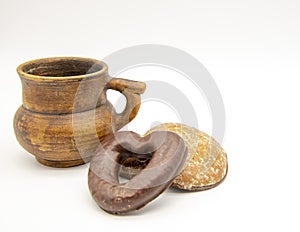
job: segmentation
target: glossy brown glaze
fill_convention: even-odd
[[[154,132],[145,137],[140,137],[137,133],[124,131],[118,132],[112,137],[106,139],[91,160],[88,178],[88,185],[93,198],[102,209],[112,214],[124,214],[141,208],[158,196],[169,187],[173,180],[180,172],[187,156],[187,149],[182,139],[174,133],[170,132]],[[151,154],[151,159],[146,167],[134,177],[124,184],[119,184],[118,176],[120,165],[124,160],[133,157],[140,159],[148,154]]]
[[[68,57],[60,57],[56,58],[49,58],[30,61],[20,65],[17,70],[22,82],[23,94],[23,104],[15,114],[14,125],[15,134],[19,142],[27,151],[36,156],[37,160],[44,165],[56,167],[68,167],[82,164],[89,161],[91,155],[105,137],[113,132],[118,130],[125,125],[135,117],[140,107],[140,95],[145,91],[145,83],[122,79],[109,77],[106,64],[100,61],[88,58]],[[106,98],[106,89],[112,89],[121,92],[126,97],[127,101],[126,106],[123,112],[119,114],[115,112],[114,108]]]

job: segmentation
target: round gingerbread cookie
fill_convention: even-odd
[[[146,135],[155,131],[160,131],[164,130],[174,132],[181,136],[185,142],[188,149],[188,157],[185,165],[182,171],[173,181],[173,186],[182,189],[192,191],[198,191],[213,188],[222,182],[226,176],[228,169],[227,155],[223,149],[215,139],[200,130],[178,123],[165,123],[154,127],[147,131],[145,135]]]

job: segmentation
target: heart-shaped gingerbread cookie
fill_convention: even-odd
[[[144,138],[133,132],[123,131],[114,134],[114,136],[107,138],[98,149],[96,153],[91,160],[88,177],[88,185],[93,198],[102,209],[113,214],[124,214],[134,210],[139,209],[155,198],[168,188],[172,183],[174,179],[181,171],[187,156],[187,148],[182,138],[174,133],[166,131],[158,131],[150,133]],[[151,157],[144,169],[126,183],[120,184],[118,179],[119,171],[122,162],[129,158],[140,159],[143,157]]]

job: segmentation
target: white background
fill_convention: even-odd
[[[300,4],[298,0],[259,0],[243,1],[239,0],[183,1],[170,0],[160,1],[85,0],[75,1],[67,0],[35,1],[0,0],[0,7],[0,147],[1,151],[0,174],[0,231],[7,231],[113,231],[157,231],[161,226],[168,230],[184,231],[251,231],[258,230],[299,231],[299,176],[299,149],[300,113],[299,109],[300,39]],[[226,111],[226,136],[222,144],[229,156],[229,173],[223,184],[209,191],[193,193],[179,193],[171,189],[135,215],[121,217],[109,215],[100,210],[90,196],[87,185],[87,175],[88,165],[67,169],[55,169],[41,166],[17,144],[11,123],[15,112],[21,103],[21,83],[15,71],[16,65],[31,59],[54,56],[80,56],[100,59],[122,48],[147,43],[165,44],[184,50],[198,59],[212,74],[222,94]],[[212,122],[203,96],[193,96],[184,86],[185,78],[172,71],[153,67],[142,67],[124,72],[122,77],[138,80],[161,79],[182,85],[181,91],[192,101],[199,116],[199,129],[210,133]],[[154,121],[178,121],[176,114],[165,105],[153,102],[143,104],[137,117],[127,128],[143,134]]]

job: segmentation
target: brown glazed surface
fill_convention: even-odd
[[[19,142],[27,151],[36,156],[37,160],[44,165],[56,167],[68,167],[82,164],[89,161],[91,155],[95,150],[101,141],[108,135],[124,126],[136,116],[140,106],[140,95],[145,91],[145,83],[117,78],[110,78],[108,74],[106,64],[100,61],[88,58],[68,57],[58,57],[56,58],[47,58],[30,61],[20,65],[17,70],[22,82],[23,94],[23,104],[15,114],[14,125],[15,134]],[[111,104],[106,98],[106,89],[112,89],[120,92],[125,95],[127,101],[125,109],[122,113],[117,114]]]
[[[64,114],[84,111],[93,109],[103,104],[106,100],[103,91],[109,78],[106,64],[100,61],[88,58],[66,57],[59,57],[55,58],[48,58],[35,60],[24,63],[19,66],[17,70],[22,82],[23,104],[25,108],[37,113],[56,114]]]
[[[188,156],[186,160],[186,163],[182,171],[173,181],[173,187],[190,191],[197,191],[206,190],[215,187],[223,181],[227,174],[228,169],[227,156],[225,152],[215,139],[200,130],[178,123],[164,123],[150,129],[145,135],[152,133],[155,131],[171,131],[181,136],[185,142],[188,149]],[[147,164],[151,157],[144,156],[141,160],[133,157],[124,161],[121,168],[120,176],[127,178],[131,178],[140,172]]]
[[[101,208],[111,214],[124,214],[141,208],[158,196],[169,187],[173,180],[181,170],[185,162],[187,155],[187,149],[181,137],[171,132],[154,132],[142,138],[137,134],[133,132],[122,131],[106,139],[91,160],[88,178],[88,183],[91,194],[94,199]],[[126,183],[120,184],[118,178],[119,169],[122,162],[130,157],[140,158],[151,153],[151,159],[145,168],[134,177]]]

